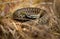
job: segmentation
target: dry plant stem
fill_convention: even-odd
[[[53,16],[52,21],[57,24],[58,29],[60,30],[59,26],[58,22],[59,24],[57,16],[56,17],[55,13],[51,7],[49,7],[51,12],[52,18]],[[59,33],[54,33],[56,32],[53,33],[52,31],[50,32],[56,35],[60,35]],[[54,5],[53,5],[55,9],[55,1],[57,0],[54,0]],[[54,25],[51,23],[48,24],[52,24],[50,27],[50,28]],[[53,19],[54,17],[55,19],[56,20]]]
[[[7,32],[1,24],[1,28],[4,34],[5,33]]]
[[[58,13],[56,11],[56,7],[55,3],[56,5],[56,0],[54,0],[53,5],[53,6],[54,13]]]
[[[22,31],[19,29],[18,28],[15,22],[12,22],[16,30],[20,32],[18,33],[23,36],[25,39],[25,37]]]
[[[1,2],[0,4],[8,4],[20,2],[21,4],[21,1],[13,1],[11,2],[3,2],[5,3]]]
[[[16,29],[17,31],[18,29],[18,28],[15,23],[16,22],[12,22],[12,23]]]
[[[20,35],[21,35],[25,38],[27,39],[30,38],[30,37],[23,32],[23,31],[18,29],[18,27],[17,27],[15,22],[12,22],[17,31],[19,31]],[[31,38],[31,39],[32,39],[33,38]]]
[[[27,26],[32,28],[33,29],[38,31],[41,32],[41,30],[33,26],[28,25],[30,24],[22,23],[23,25],[27,25]]]

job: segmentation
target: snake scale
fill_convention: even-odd
[[[39,19],[39,23],[44,23],[45,24],[47,22],[48,19],[47,12],[46,11],[39,8],[27,7],[27,8],[21,8],[21,9],[19,9],[14,12],[14,14],[13,14],[13,19],[15,19],[15,20],[19,20],[19,21],[35,20],[35,19]],[[43,11],[41,12],[41,11]],[[40,15],[39,14],[40,14]],[[39,16],[38,16],[39,15]]]

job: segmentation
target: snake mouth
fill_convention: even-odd
[[[25,21],[34,20],[38,18],[43,16],[43,14],[41,15],[41,13],[45,13],[45,10],[43,10],[39,8],[33,8],[34,7],[22,8],[17,10],[13,13],[13,18],[14,20],[22,21],[25,22]],[[43,11],[43,12],[40,11]],[[41,15],[41,16],[40,15]]]

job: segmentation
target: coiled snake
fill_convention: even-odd
[[[38,18],[42,18],[39,20],[43,20],[45,23],[45,19],[42,19],[47,17],[45,16],[44,16],[47,12],[46,11],[39,8],[28,7],[26,8],[22,8],[15,11],[13,15],[13,19],[21,21],[34,20]]]

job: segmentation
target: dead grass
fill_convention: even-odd
[[[9,18],[6,18],[6,16],[2,18],[1,20],[0,18],[0,39],[60,39],[60,21],[55,14],[55,13],[52,8],[51,6],[46,7],[46,5],[44,9],[47,10],[49,19],[47,24],[43,25],[39,24],[38,22],[36,23],[35,24],[36,20],[35,21],[31,21],[22,23],[18,21],[14,20],[8,15],[7,16]]]

